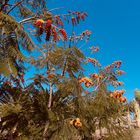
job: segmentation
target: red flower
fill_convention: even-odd
[[[79,12],[77,12],[77,17],[76,17],[78,24],[81,19],[81,13]]]
[[[76,21],[75,17],[72,17],[71,20],[72,20],[72,24],[73,26],[76,25]]]
[[[37,33],[39,36],[43,34],[44,29],[41,27],[39,29],[38,27]]]
[[[36,27],[42,28],[44,23],[44,20],[40,19],[37,19],[34,24]]]
[[[94,63],[92,64],[95,66],[101,66],[101,65],[96,59],[92,58],[88,58],[87,61],[88,62]]]
[[[125,72],[121,70],[117,70],[116,72],[119,76],[123,74],[125,74]]]
[[[59,30],[63,37],[63,40],[66,41],[67,39],[67,34],[65,30],[63,29],[61,29]]]
[[[51,26],[47,28],[46,33],[46,40],[49,41],[51,34]]]
[[[90,36],[91,35],[91,31],[87,30],[85,32],[86,35]]]
[[[93,46],[89,48],[91,51],[91,53],[98,52],[100,50],[99,47],[95,47]]]
[[[81,80],[81,77],[78,77],[78,81]]]
[[[115,68],[120,68],[120,67],[122,63],[122,61],[116,61],[112,64],[114,64]]]
[[[125,84],[124,83],[120,81],[116,82],[118,81],[114,81],[113,80],[112,85],[116,87],[116,86],[120,86]]]
[[[55,16],[56,21],[55,22],[56,24],[63,27],[64,26],[63,22],[60,17],[61,16]]]
[[[83,14],[81,14],[81,17],[84,22],[85,19],[85,15]]]
[[[34,24],[38,29],[37,28],[37,33],[40,37],[41,34],[43,34],[43,28],[44,20],[40,19],[37,19]]]
[[[93,85],[92,80],[87,77],[82,77],[84,78],[79,78],[78,82],[79,80],[79,83],[85,83],[83,84],[87,87],[91,87]]]
[[[59,21],[60,20],[60,16],[55,16],[56,20]]]
[[[64,25],[63,21],[61,20],[60,19],[59,24],[62,28]]]
[[[8,86],[6,85],[10,86],[11,84],[11,82],[9,81],[7,81],[3,83],[5,84],[3,85]]]
[[[58,26],[59,22],[60,17],[59,16],[55,16],[56,20],[55,22]]]
[[[99,78],[99,75],[95,73],[89,76],[92,78],[96,78],[95,79]]]
[[[126,97],[121,97],[120,100],[120,102],[125,103],[127,101]]]
[[[57,40],[57,35],[56,28],[54,27],[52,27],[52,31],[53,41],[56,42]]]
[[[47,28],[51,26],[52,22],[52,20],[47,20],[46,22],[46,26],[45,27]]]
[[[85,82],[85,86],[88,88],[89,87],[91,87],[92,83],[93,82]]]

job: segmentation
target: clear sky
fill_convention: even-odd
[[[98,53],[96,58],[98,58],[103,65],[106,65],[111,63],[115,60],[122,60],[123,62],[122,69],[127,73],[119,79],[122,80],[125,82],[125,85],[122,87],[126,89],[126,94],[125,94],[129,100],[133,99],[133,92],[135,88],[140,88],[140,64],[139,60],[140,54],[140,0],[84,0],[49,0],[48,3],[49,8],[61,7],[65,7],[65,10],[64,10],[60,12],[63,12],[69,9],[75,10],[86,11],[89,15],[86,21],[80,25],[79,24],[80,29],[77,30],[81,31],[80,30],[88,29],[92,30],[93,34],[93,38],[91,43],[89,44],[99,45],[101,49],[100,53]],[[87,50],[86,54],[87,56],[89,52]]]

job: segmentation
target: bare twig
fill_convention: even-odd
[[[47,11],[48,12],[55,11],[53,10],[58,10],[63,8],[65,7],[57,7],[59,8],[54,8]]]
[[[25,0],[21,0],[21,1],[16,3],[7,13],[8,14],[19,5]]]
[[[97,85],[95,89],[92,91],[95,92],[100,86],[108,77],[105,77],[101,83]]]
[[[38,16],[36,14],[35,16],[28,18],[25,19],[19,22],[19,23],[23,23],[28,21],[36,19]]]
[[[28,21],[29,22],[31,20],[33,20],[37,18],[38,16],[36,14],[35,16],[28,18],[25,19],[19,22],[19,23],[23,23]],[[46,11],[48,12],[52,12],[50,11],[57,10],[65,7],[58,7],[60,8],[56,8]],[[54,24],[54,26],[55,26],[55,25]]]
[[[65,61],[63,70],[61,76],[64,76],[66,70],[67,62],[68,56]]]

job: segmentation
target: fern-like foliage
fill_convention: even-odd
[[[28,35],[23,28],[24,27],[20,24],[14,19],[10,16],[3,13],[1,13],[0,16],[1,21],[0,22],[1,26],[0,31],[0,45],[1,43],[0,52],[0,73],[4,74],[5,75],[13,74],[17,75],[18,71],[22,69],[22,68],[20,65],[23,61],[25,58],[21,52],[20,46],[24,49],[29,52],[31,52],[31,51],[35,46],[31,39]]]

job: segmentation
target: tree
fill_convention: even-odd
[[[123,75],[125,71],[119,70],[122,62],[120,61],[116,61],[104,68],[95,58],[86,58],[83,53],[78,44],[82,40],[86,42],[90,39],[91,31],[85,30],[77,36],[74,32],[75,27],[88,16],[86,12],[74,11],[68,11],[68,13],[63,15],[54,15],[52,11],[56,9],[48,10],[46,6],[46,0],[29,1],[27,0],[18,1],[16,0],[14,4],[9,4],[10,1],[2,1],[0,11],[1,26],[0,30],[1,35],[0,42],[1,44],[0,57],[4,57],[0,63],[1,80],[0,87],[0,112],[1,124],[0,122],[1,139],[27,139],[32,140],[35,138],[38,140],[44,139],[45,140],[63,140],[76,139],[87,140],[97,136],[96,131],[100,130],[99,138],[104,139],[130,139],[130,130],[127,126],[127,105],[126,98],[122,96],[126,90],[116,90],[112,91],[108,89],[108,85],[113,85],[115,88],[124,83],[118,81],[118,76]],[[27,69],[23,62],[27,62],[29,63],[40,71],[30,78],[31,83],[27,83],[24,79],[24,74]],[[83,65],[88,65],[90,62],[93,66],[92,69],[96,70],[96,73],[91,73],[89,78],[84,75],[84,69]],[[38,56],[32,56],[28,57],[28,61],[23,55],[21,47],[32,53],[34,51],[38,50]],[[72,33],[69,37],[63,24],[69,24],[72,28]],[[31,27],[31,31],[35,30],[35,37],[31,36],[26,32],[27,26]],[[14,10],[17,10],[20,14],[18,18],[20,20],[18,23],[14,17]],[[90,47],[91,51],[94,53],[99,51],[99,47]],[[36,8],[37,12],[33,9]],[[37,41],[39,45],[36,44]],[[60,47],[58,44],[59,41]]]

